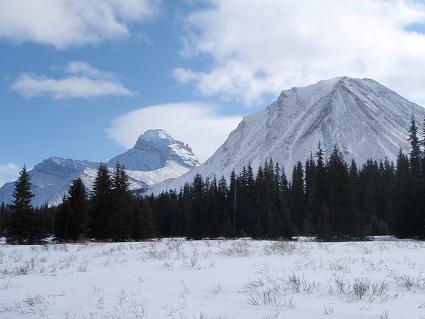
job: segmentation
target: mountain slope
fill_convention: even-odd
[[[199,163],[189,146],[177,140],[164,130],[149,130],[139,137],[135,147],[122,154],[115,157],[107,163],[111,171],[117,163],[125,167],[128,175],[131,189],[142,189],[170,178],[175,178],[187,172]],[[94,162],[51,157],[36,165],[29,173],[33,186],[32,190],[35,195],[33,201],[33,206],[40,206],[46,203],[53,205],[60,203],[70,184],[74,178],[81,177],[87,188],[91,189],[100,163]],[[13,198],[14,182],[6,184],[0,188],[0,202],[9,203]]]
[[[59,158],[60,157],[51,157],[38,164],[29,172],[33,186],[32,190],[35,196],[33,202],[34,206],[39,206],[49,202],[55,203],[61,200],[63,195],[66,191],[70,183],[75,177],[83,175],[85,170],[90,168],[95,169],[99,164],[87,161],[83,161]],[[8,203],[12,200],[12,196],[14,188],[14,182],[4,184],[6,185],[0,188],[0,202]]]
[[[111,159],[108,164],[113,167],[117,162],[125,166],[128,170],[145,171],[151,171],[159,169],[167,165],[168,162],[173,162],[183,167],[190,169],[199,164],[190,147],[182,142],[177,140],[169,133],[163,130],[155,129],[157,130],[149,130],[139,137],[134,147],[126,152]]]
[[[151,191],[157,193],[165,189],[179,188],[186,182],[190,182],[197,173],[205,177],[211,177],[215,174],[229,176],[232,170],[238,171],[250,162],[254,170],[268,158],[272,158],[285,166],[285,172],[291,174],[293,166],[299,161],[304,162],[317,147],[319,141],[328,155],[335,145],[344,155],[347,160],[355,159],[360,165],[370,158],[379,159],[386,158],[395,159],[400,149],[407,150],[409,146],[407,141],[410,122],[412,115],[420,122],[425,118],[425,109],[407,100],[374,80],[342,77],[318,82],[310,86],[283,91],[275,102],[262,111],[244,118],[222,146],[206,162],[184,175],[174,180],[169,180],[154,186]]]

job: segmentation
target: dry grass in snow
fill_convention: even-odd
[[[187,241],[180,239],[165,239],[160,241],[133,243],[99,243],[33,246],[18,246],[0,245],[0,318],[114,318],[118,319],[131,318],[207,319],[256,318],[359,318],[394,319],[398,318],[425,319],[425,243],[414,241],[331,243],[237,240]]]

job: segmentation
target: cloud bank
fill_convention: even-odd
[[[77,45],[93,44],[106,40],[120,38],[129,34],[129,24],[143,22],[157,12],[156,0],[104,0],[100,1],[94,0],[73,1],[63,0],[1,0],[0,5],[0,37],[19,43],[28,41],[51,45],[59,49],[63,49]]]
[[[148,129],[163,129],[168,131],[173,134],[176,138],[190,145],[198,158],[202,162],[209,158],[212,154],[226,139],[231,130],[235,129],[241,118],[240,116],[227,116],[217,114],[212,106],[204,104],[192,103],[175,103],[149,106],[124,114],[113,121],[107,132],[110,137],[127,149],[133,147],[138,137]]]
[[[216,95],[229,99],[235,99],[249,104],[268,94],[275,95],[282,90],[294,86],[304,86],[321,80],[343,75],[355,77],[370,77],[394,89],[411,100],[425,105],[425,76],[425,35],[419,32],[425,25],[425,5],[422,1],[399,0],[348,0],[344,1],[336,0],[256,0],[248,3],[244,0],[206,0],[208,6],[192,13],[186,17],[187,32],[184,36],[184,45],[183,56],[206,55],[213,60],[207,68],[175,68],[174,77],[181,83],[191,83],[202,94],[206,96]]]
[[[50,78],[45,76],[41,76],[22,73],[11,86],[12,90],[25,97],[48,96],[56,99],[69,98],[84,98],[104,96],[130,96],[135,94],[125,87],[117,78],[113,73],[108,72],[96,69],[84,62],[79,61],[75,61],[68,64],[65,68],[68,76],[58,79]]]

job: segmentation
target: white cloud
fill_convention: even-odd
[[[21,74],[15,82],[11,85],[11,89],[25,97],[44,96],[49,96],[58,99],[72,97],[80,98],[104,96],[108,95],[113,96],[129,96],[135,94],[120,83],[115,75],[112,73],[96,69],[84,62],[80,61],[75,61],[68,64],[65,69],[69,76],[59,79],[49,78],[45,76],[40,76],[28,74]]]
[[[0,164],[0,187],[4,185],[5,183],[10,182],[16,180],[19,174],[19,170],[18,166],[12,163],[8,163],[6,164]]]
[[[303,86],[320,80],[342,75],[358,77],[371,77],[396,90],[403,95],[425,105],[425,76],[425,35],[413,31],[408,27],[414,24],[425,24],[425,6],[423,2],[407,0],[322,0],[255,0],[248,3],[244,0],[207,0],[209,6],[192,13],[186,18],[187,30],[184,40],[183,56],[203,54],[212,58],[213,63],[206,69],[188,69],[178,68],[174,70],[174,76],[180,83],[192,83],[204,95],[219,95],[228,98],[240,100],[248,104],[259,99],[266,94],[275,94],[282,90],[292,86]]]
[[[128,25],[132,23],[140,23],[145,21],[157,11],[156,0],[150,0],[71,0],[39,0],[35,1],[29,0],[1,0],[0,5],[0,38],[5,38],[17,42],[29,41],[52,45],[59,49],[64,49],[70,46],[97,43],[104,40],[122,37],[129,34]]]
[[[67,72],[71,74],[82,75],[95,78],[111,79],[115,79],[116,77],[113,73],[93,68],[87,63],[83,61],[73,61],[68,64],[65,68]]]
[[[127,148],[133,147],[138,137],[148,129],[163,129],[168,131],[173,134],[176,138],[190,145],[200,161],[204,161],[209,158],[212,154],[226,139],[228,135],[237,125],[242,118],[239,116],[230,116],[220,115],[216,113],[211,105],[192,103],[175,103],[149,106],[130,112],[119,117],[112,122],[111,126],[107,131],[108,135],[120,144]]]

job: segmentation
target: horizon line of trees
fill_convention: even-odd
[[[88,192],[80,178],[74,179],[60,206],[33,208],[30,176],[24,166],[16,183],[11,205],[0,205],[0,231],[10,243],[39,243],[45,237],[53,235],[59,241],[76,241],[90,239],[109,241],[141,240],[159,237],[184,237],[192,239],[247,236],[258,239],[290,239],[294,236],[316,236],[320,240],[350,240],[361,239],[371,235],[394,235],[398,237],[424,239],[425,235],[425,125],[422,140],[418,139],[418,129],[413,117],[409,131],[410,153],[406,155],[400,150],[395,164],[386,159],[380,161],[369,160],[358,169],[354,159],[349,165],[335,146],[327,160],[319,142],[317,150],[304,164],[299,162],[294,166],[291,179],[287,178],[283,167],[269,158],[255,173],[249,164],[237,174],[233,171],[228,181],[224,176],[219,179],[205,179],[199,175],[179,190],[166,191],[158,195],[140,196],[131,192],[127,174],[118,163],[111,175],[106,166],[100,164],[92,190]]]

